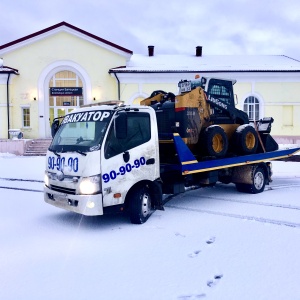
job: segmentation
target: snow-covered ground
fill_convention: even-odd
[[[217,184],[214,188],[193,190],[175,197],[165,204],[165,211],[156,211],[144,225],[132,225],[125,214],[96,217],[86,217],[61,210],[44,203],[42,191],[45,157],[19,157],[11,155],[1,155],[0,163],[0,299],[6,300],[65,299],[118,299],[143,300],[194,299],[293,300],[300,299],[300,198],[300,162],[273,162],[274,180],[262,194],[255,195],[243,194],[236,191],[234,185]],[[13,181],[6,178],[29,180],[36,181]],[[20,189],[8,189],[15,186]]]

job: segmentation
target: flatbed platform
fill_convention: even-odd
[[[296,153],[300,151],[299,147],[294,148],[254,154],[248,155],[237,156],[229,157],[218,159],[214,159],[202,161],[198,161],[184,142],[181,138],[179,134],[175,133],[174,132],[173,137],[174,142],[180,163],[179,165],[165,166],[166,168],[170,168],[170,170],[175,170],[180,171],[184,175],[215,170],[258,163],[263,162],[275,160],[280,160],[291,157]]]

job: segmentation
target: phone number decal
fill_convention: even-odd
[[[55,168],[60,171],[62,171],[64,167],[67,166],[70,170],[71,171],[78,172],[78,158],[71,158],[73,157],[68,158],[67,163],[68,164],[66,166],[65,164],[66,161],[64,157],[63,158],[57,157],[50,157],[52,156],[48,157],[48,167],[50,170],[54,170]]]
[[[117,178],[117,176],[121,175],[125,175],[126,172],[129,172],[128,173],[132,171],[132,169],[137,169],[142,166],[145,165],[146,161],[144,157],[139,158],[141,159],[136,159],[133,164],[128,163],[124,166],[119,167],[119,168],[117,171],[113,170],[109,172],[111,173],[106,173],[102,175],[103,181],[106,183]]]

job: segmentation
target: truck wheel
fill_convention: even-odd
[[[150,216],[153,212],[152,202],[150,194],[149,188],[145,186],[142,186],[135,189],[135,190],[130,193],[130,202],[129,211],[131,223],[136,224],[140,224],[145,223]]]
[[[205,148],[206,153],[208,156],[223,157],[226,155],[228,148],[228,141],[227,136],[223,128],[219,126],[215,125],[213,125],[206,128],[204,134],[203,145]]]
[[[251,186],[250,184],[250,192],[253,194],[259,193],[263,192],[265,187],[266,181],[266,176],[264,171],[263,168],[259,167],[257,167],[254,172],[253,177],[253,182]]]
[[[253,180],[252,184],[244,184],[238,183],[237,182],[236,187],[239,192],[244,192],[248,193],[255,194],[263,192],[266,184],[266,175],[263,168],[262,167],[258,167],[254,170],[253,177],[252,181]]]
[[[258,136],[256,131],[251,125],[247,125],[247,126],[242,125],[237,128],[235,135],[235,148],[238,154],[252,154],[256,153],[258,145]]]

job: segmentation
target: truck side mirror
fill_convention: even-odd
[[[114,127],[115,131],[114,133],[116,138],[119,139],[126,139],[127,137],[127,113],[124,111],[120,111],[122,112],[119,112],[114,120],[115,125]]]
[[[58,119],[54,119],[54,120],[51,126],[51,133],[53,139],[55,135],[58,130],[59,126],[59,121]]]

